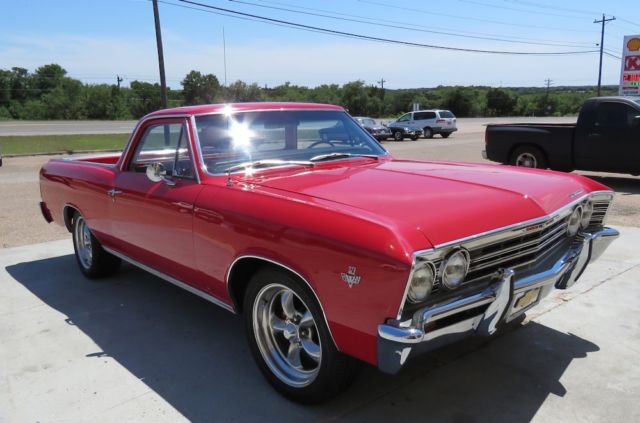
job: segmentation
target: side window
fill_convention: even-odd
[[[594,125],[603,128],[628,128],[634,125],[635,116],[639,114],[636,110],[622,103],[617,103],[611,102],[609,103],[601,103],[596,110],[596,117]]]
[[[411,113],[408,113],[402,116],[398,119],[398,122],[406,122],[411,120]]]
[[[185,178],[194,178],[194,172],[191,157],[186,125],[181,123],[172,123],[170,124],[163,124],[153,125],[147,128],[139,142],[129,167],[129,171],[140,172],[145,172],[148,165],[152,163],[162,163],[169,176]]]
[[[414,119],[417,120],[423,120],[428,119],[427,114],[426,112],[418,112],[414,113]]]

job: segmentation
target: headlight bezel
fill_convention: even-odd
[[[594,210],[594,203],[589,199],[583,203],[582,210],[582,217],[580,225],[581,230],[587,229],[590,225]]]
[[[439,281],[443,287],[450,291],[457,289],[464,284],[464,281],[468,273],[470,264],[470,254],[466,249],[462,248],[457,248],[447,254],[440,265],[439,274]],[[450,263],[454,258],[460,256],[464,259],[464,270],[463,274],[455,284],[448,280],[446,270]]]
[[[572,237],[576,236],[582,227],[583,210],[582,205],[578,204],[580,205],[575,206],[572,211],[567,222],[567,228],[566,230],[567,236]]]
[[[432,262],[428,261],[424,261],[416,265],[416,266],[412,272],[410,279],[408,283],[407,296],[408,301],[413,304],[417,304],[426,301],[434,286],[436,282],[437,275],[437,271],[435,266]],[[418,272],[425,271],[429,271],[431,278],[428,289],[422,298],[418,298],[415,294],[414,285],[414,280],[416,280]]]

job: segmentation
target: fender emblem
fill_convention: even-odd
[[[348,284],[349,288],[351,288],[355,285],[359,284],[361,279],[361,276],[356,275],[356,270],[357,270],[355,266],[349,266],[347,272],[345,273],[341,273],[341,279]]]
[[[569,194],[570,199],[571,198],[574,198],[578,196],[584,192],[585,191],[581,189]]]

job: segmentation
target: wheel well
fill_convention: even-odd
[[[73,217],[76,212],[80,212],[74,207],[69,205],[66,205],[63,210],[63,214],[64,222],[65,226],[69,232],[72,232],[73,226]]]
[[[266,267],[270,267],[287,272],[293,277],[297,279],[301,279],[300,275],[291,270],[286,267],[265,259],[257,257],[242,257],[234,262],[229,272],[227,281],[229,293],[234,305],[235,310],[241,315],[243,309],[244,297],[250,280],[253,275],[260,270]],[[308,285],[301,280],[303,286]]]
[[[522,147],[531,147],[538,151],[542,154],[544,158],[548,165],[548,159],[546,151],[542,148],[536,145],[528,143],[521,143],[513,146],[508,153],[506,163],[510,165],[512,157],[516,150]]]

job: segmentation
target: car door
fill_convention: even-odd
[[[194,254],[192,227],[195,201],[202,188],[195,169],[188,123],[186,119],[159,119],[147,123],[138,133],[142,134],[126,162],[122,164],[114,183],[112,213],[113,230],[122,253],[158,271],[183,281],[197,281]],[[166,176],[161,180],[155,182],[146,175],[149,165],[160,166],[166,171]]]
[[[588,170],[614,171],[627,173],[631,172],[636,173],[640,168],[640,120],[636,116],[640,115],[640,111],[626,104],[619,102],[601,102],[596,108],[594,118],[590,123],[590,127],[580,133],[581,137],[576,139],[575,152],[577,168]]]

